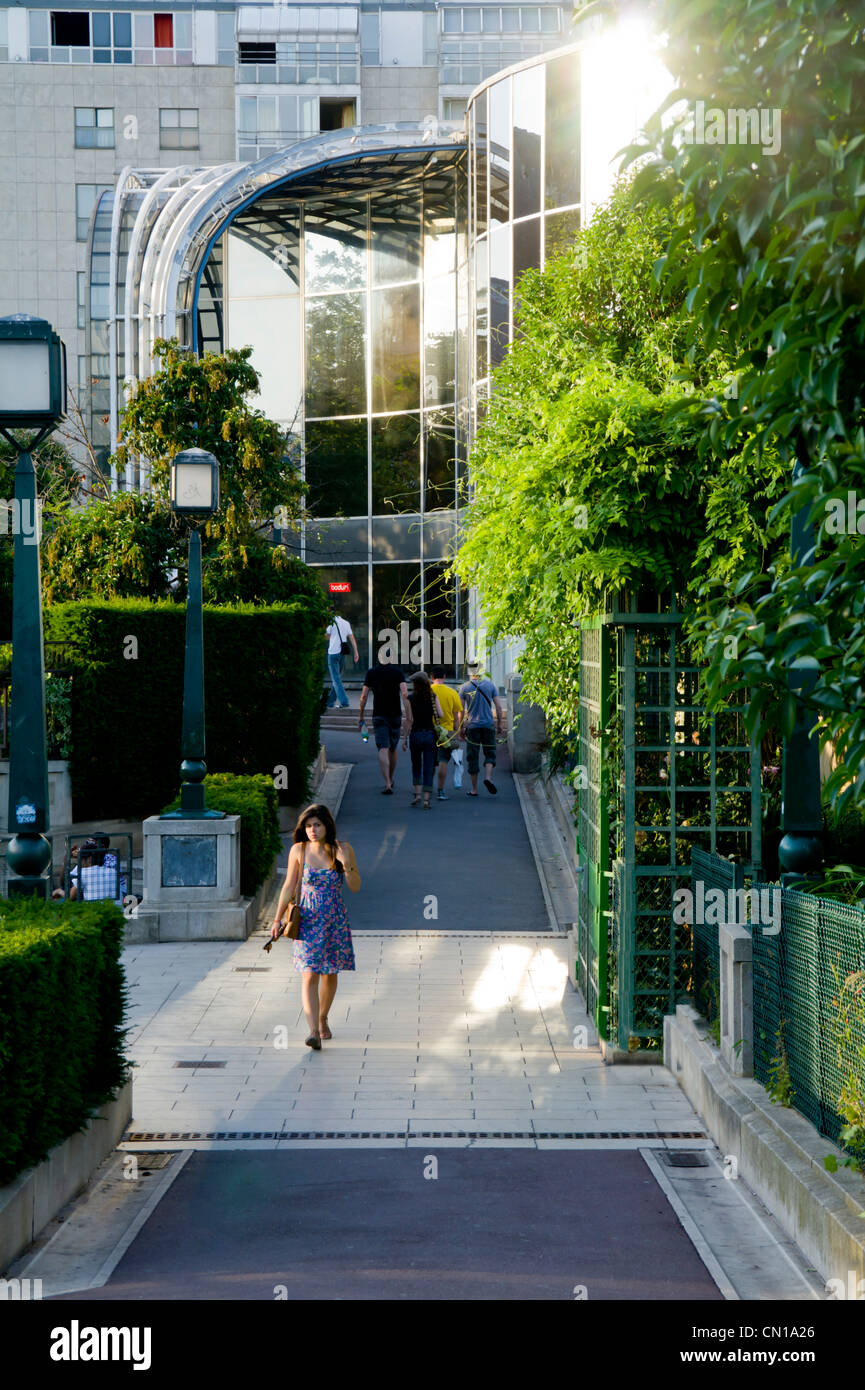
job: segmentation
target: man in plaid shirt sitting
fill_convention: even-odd
[[[71,873],[70,900],[80,899],[87,901],[110,898],[122,907],[127,890],[125,875],[121,875],[118,882],[116,856],[104,849],[104,837],[89,839],[82,845],[78,856],[79,864]]]

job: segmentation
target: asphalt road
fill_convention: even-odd
[[[721,1300],[720,1294],[637,1151],[542,1151],[515,1149],[436,1149],[434,1140],[428,1147],[386,1150],[309,1149],[286,1153],[195,1152],[103,1287],[67,1296],[70,1301],[149,1300],[566,1300]]]
[[[327,732],[324,740],[329,762],[354,763],[338,821],[338,834],[354,846],[364,885],[357,895],[346,894],[352,931],[397,929],[531,931],[547,929],[547,914],[510,767],[506,744],[499,744],[495,781],[500,791],[493,797],[480,785],[477,799],[467,798],[468,774],[461,790],[454,790],[449,769],[445,803],[433,799],[431,812],[409,806],[412,796],[410,759],[400,744],[394,796],[381,796],[382,782],[373,740],[364,745],[358,734]]]

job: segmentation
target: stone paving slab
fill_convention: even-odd
[[[549,933],[495,934],[360,933],[354,938],[358,970],[342,974],[330,1021],[335,1037],[316,1054],[305,1048],[299,974],[293,970],[291,950],[281,941],[268,957],[269,976],[237,974],[238,968],[261,962],[264,932],[243,942],[213,944],[203,950],[194,943],[128,948],[124,956],[130,988],[131,1053],[135,1061],[133,1133],[276,1131],[346,1131],[361,1126],[405,1134],[421,1127],[517,1132],[528,1137],[543,1132],[702,1133],[702,1124],[663,1067],[605,1067],[596,1048],[574,1053],[570,1042],[577,1025],[590,1026],[580,1000],[567,983],[567,940]],[[220,1067],[177,1068],[183,1061],[220,1062]],[[197,1004],[206,994],[207,1010]]]

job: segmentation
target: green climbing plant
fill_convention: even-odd
[[[765,1086],[773,1104],[779,1104],[787,1108],[792,1106],[795,1093],[789,1068],[789,1063],[783,1035],[785,1022],[781,1020],[776,1035],[776,1051],[768,1069],[769,1078]]]
[[[865,971],[856,971],[843,976],[839,961],[830,963],[837,992],[832,1000],[833,1015],[834,1047],[842,1080],[837,1102],[838,1113],[847,1122],[839,1135],[839,1141],[848,1154],[841,1164],[865,1173]],[[834,1155],[828,1155],[824,1161],[828,1171],[835,1171],[838,1165]]]
[[[787,477],[771,447],[748,462],[734,448],[702,455],[699,446],[707,424],[696,407],[704,397],[723,398],[731,366],[721,334],[710,352],[688,361],[685,296],[663,292],[653,272],[680,216],[688,220],[687,206],[649,207],[626,180],[576,237],[574,247],[549,262],[543,272],[528,271],[519,282],[520,334],[495,375],[492,397],[469,461],[474,497],[466,512],[466,538],[454,562],[461,580],[479,589],[489,637],[525,637],[519,664],[526,695],[544,709],[551,738],[564,737],[577,726],[579,647],[576,628],[582,616],[606,611],[614,593],[648,587],[654,594],[685,593],[710,573],[730,587],[746,569],[762,568],[786,539],[768,521],[768,511],[783,493]]]

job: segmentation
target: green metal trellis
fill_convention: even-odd
[[[580,624],[580,765],[577,846],[582,868],[578,927],[577,980],[601,1038],[626,1051],[660,1045],[664,1016],[692,991],[692,927],[673,922],[674,891],[690,887],[691,850],[698,847],[738,862],[748,875],[760,875],[760,771],[758,751],[750,745],[739,706],[709,718],[697,697],[700,672],[681,633],[682,614],[640,611],[634,602]]]

